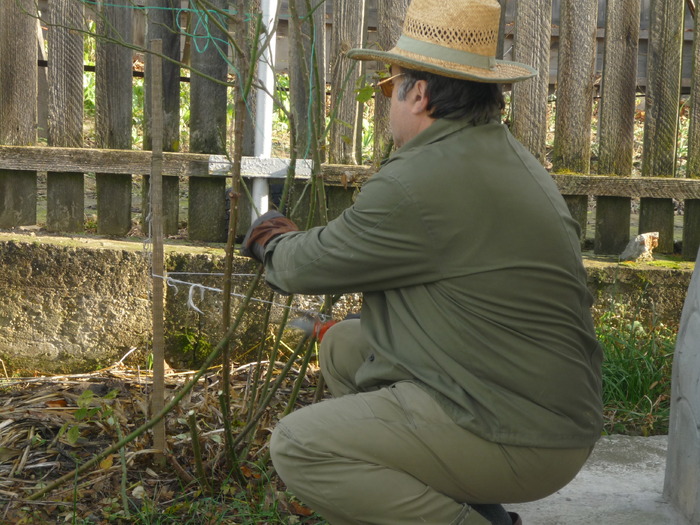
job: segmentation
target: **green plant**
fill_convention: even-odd
[[[211,351],[213,347],[210,342],[200,330],[195,331],[189,327],[184,327],[181,331],[176,333],[175,336],[177,347],[183,358],[189,358],[189,366],[197,366]]]
[[[136,78],[133,80],[132,99],[132,145],[137,149],[141,149],[143,144],[144,129],[145,123],[144,104],[145,90],[143,78]]]
[[[667,433],[670,413],[670,393],[672,361],[676,335],[675,331],[662,323],[655,321],[644,322],[621,305],[615,304],[599,315],[596,325],[597,336],[604,350],[603,373],[603,397],[606,432],[648,436]]]
[[[70,445],[76,445],[81,436],[81,430],[80,423],[86,421],[100,421],[105,423],[111,427],[116,423],[113,416],[113,410],[107,401],[115,399],[119,391],[113,390],[101,397],[97,395],[90,389],[86,389],[76,400],[78,407],[74,414],[75,423],[71,425],[69,421],[59,430],[59,437],[65,433],[66,439]]]

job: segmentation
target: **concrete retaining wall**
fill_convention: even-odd
[[[149,351],[151,337],[150,260],[142,243],[94,239],[0,234],[0,358],[10,374],[85,372],[115,363],[134,346],[143,357]],[[221,337],[221,294],[213,290],[222,288],[222,277],[213,274],[223,271],[223,250],[219,248],[166,245],[166,269],[174,279],[199,285],[176,284],[166,288],[166,352],[169,363],[176,368],[193,366]],[[653,317],[673,325],[677,324],[692,271],[692,264],[685,263],[675,268],[616,264],[602,260],[587,261],[590,286],[601,308],[626,308],[648,318]],[[262,321],[271,291],[266,285],[259,288],[256,301],[248,310],[239,336],[234,342],[234,354],[239,362],[249,359],[263,334]],[[246,259],[236,259],[233,293],[244,294],[257,265]],[[301,309],[319,310],[320,304],[315,298],[299,297],[294,306]],[[358,311],[360,303],[359,296],[349,296],[336,312]],[[266,329],[271,336],[285,309],[276,306],[271,313],[273,325]],[[235,299],[231,310],[236,311],[237,303]]]

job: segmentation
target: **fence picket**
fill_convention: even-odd
[[[125,7],[130,4],[129,0],[113,0],[108,4],[103,4],[99,10],[98,33],[106,38],[98,39],[95,70],[96,80],[96,124],[98,145],[103,148],[118,149],[130,149],[132,142],[132,70],[133,64],[132,49],[120,44],[132,42],[132,12]],[[132,200],[131,175],[116,175],[97,172],[96,177],[97,205],[97,230],[99,234],[116,235],[126,235],[131,228],[131,208]]]
[[[690,125],[688,133],[688,155],[686,173],[688,178],[700,179],[700,38],[696,37],[693,43],[693,64],[691,77],[690,116]],[[700,199],[686,199],[684,203],[684,217],[682,254],[685,259],[695,260],[700,246]],[[700,30],[699,16],[696,11],[694,23],[694,30],[696,36]]]
[[[15,2],[0,2],[0,143],[21,146],[34,145],[36,141],[37,101],[37,32],[36,7],[33,0],[19,0]],[[0,227],[5,228],[36,223],[37,183],[37,173],[30,171],[9,171],[1,170],[0,178]]]
[[[180,61],[180,34],[178,30],[178,9],[180,0],[148,0],[146,35],[146,42],[157,40],[162,41],[163,55],[175,61]],[[163,110],[163,151],[174,152],[179,150],[180,118],[180,66],[171,60],[162,60],[163,88],[162,98]],[[179,179],[175,177],[162,177],[162,193],[163,207],[162,226],[164,235],[174,235],[178,233],[179,213]],[[151,150],[152,132],[152,67],[153,55],[147,54],[145,58],[144,99],[144,114],[145,120],[143,146],[145,150]],[[144,225],[143,231],[148,232],[145,222],[149,214],[149,200],[150,182],[148,176],[144,176],[142,186],[142,218]]]
[[[83,143],[82,135],[84,110],[83,71],[83,49],[84,43],[82,33],[70,29],[83,26],[83,5],[70,0],[56,0],[49,4],[50,38],[48,71],[49,77],[48,88],[48,142],[50,146],[82,147]],[[57,232],[77,232],[84,230],[84,174],[76,172],[72,173],[61,173],[49,171],[47,175],[47,230]]]
[[[331,41],[331,110],[334,120],[331,126],[329,145],[329,163],[357,164],[359,149],[357,138],[362,116],[361,105],[356,99],[355,90],[363,65],[344,56],[348,50],[362,45],[364,41],[364,28],[365,0],[335,0],[333,15],[333,31]]]
[[[538,75],[529,80],[513,84],[512,91],[512,100],[513,112],[511,130],[516,138],[521,141],[540,162],[544,162],[546,151],[547,113],[547,103],[549,79],[549,44],[551,37],[551,2],[547,0],[520,0],[516,5],[515,31],[513,55],[514,60],[531,65],[538,70]]]
[[[599,150],[598,173],[614,176],[632,176],[635,118],[637,62],[641,0],[608,0],[606,19],[606,34],[599,120]],[[593,252],[601,254],[621,254],[630,239],[631,198],[599,196],[596,200],[596,226]]]
[[[554,171],[587,174],[590,168],[592,104],[593,100],[596,44],[597,0],[562,0],[560,16],[561,21],[555,133],[552,160]],[[581,239],[585,238],[588,206],[587,196],[565,196],[573,217],[581,225]]]
[[[377,25],[382,28],[378,36],[379,49],[387,51],[396,44],[401,33],[402,24],[410,0],[386,0],[378,3],[377,10]],[[375,100],[374,141],[374,148],[373,152],[375,164],[377,164],[389,155],[393,142],[389,120],[390,101],[385,97],[376,95]]]
[[[190,85],[190,151],[198,153],[224,154],[226,150],[226,86],[197,74],[193,72]],[[193,240],[221,242],[226,241],[226,227],[225,196],[226,182],[224,178],[191,177],[189,184],[188,229],[189,238]],[[228,51],[226,36],[216,24],[214,9],[224,10],[227,6],[226,0],[211,0],[211,12],[199,14],[200,18],[196,24],[196,33],[192,49],[191,62],[192,68],[222,82],[226,80],[228,65],[226,60]]]
[[[647,65],[648,75],[644,137],[644,155],[642,169],[642,176],[674,177],[676,169],[676,155],[681,73],[681,53],[683,38],[683,17],[685,6],[684,0],[652,0],[651,6],[649,51]],[[672,253],[674,245],[674,208],[672,202],[662,199],[645,198],[640,201],[639,233],[659,231],[659,245],[657,249],[659,253]]]

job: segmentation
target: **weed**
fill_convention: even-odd
[[[662,323],[654,321],[644,323],[633,313],[627,311],[623,306],[616,304],[600,314],[596,324],[596,332],[604,351],[603,372],[603,397],[606,432],[646,436],[668,433],[670,405],[671,369],[676,335],[675,331]]]

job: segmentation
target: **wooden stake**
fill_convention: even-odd
[[[162,95],[163,91],[162,74],[162,40],[151,40],[151,48],[153,55],[151,59],[152,69],[152,161],[150,186],[151,196],[151,235],[153,248],[152,255],[152,273],[153,295],[152,299],[153,325],[153,367],[154,379],[151,403],[151,414],[160,413],[164,405],[164,281],[162,205],[163,121]],[[165,427],[164,418],[153,427],[154,448],[166,452]],[[158,461],[164,461],[165,456],[160,454]]]

